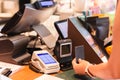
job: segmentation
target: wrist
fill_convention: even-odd
[[[94,79],[95,79],[95,76],[90,72],[89,67],[93,64],[88,63],[88,64],[85,69],[85,74]]]

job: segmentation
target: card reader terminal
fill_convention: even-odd
[[[63,40],[58,40],[56,45],[54,49],[54,52],[56,56],[57,60],[60,64],[60,66],[61,70],[66,71],[64,70],[68,70],[72,68],[72,40],[70,39],[61,39]]]
[[[47,50],[42,50],[38,51],[34,51],[32,56],[31,61],[32,65],[36,67],[36,68],[40,70],[40,72],[47,73],[54,73],[59,71],[60,69],[59,63],[57,61]]]

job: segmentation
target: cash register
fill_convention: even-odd
[[[4,52],[0,54],[1,57],[2,55],[1,62],[3,59],[8,59],[7,62],[11,62],[11,61],[15,63],[16,64],[18,64],[24,62],[24,59],[29,59],[30,61],[31,56],[32,55],[28,53],[26,49],[29,42],[31,41],[32,37],[30,36],[26,36],[22,35],[21,37],[21,33],[32,31],[34,26],[41,27],[39,24],[40,24],[49,18],[54,12],[56,8],[54,1],[50,0],[51,1],[45,1],[42,0],[38,1],[34,2],[36,3],[30,4],[31,3],[26,4],[15,13],[12,17],[5,25],[2,29],[1,32],[2,33],[8,35],[5,37],[5,41],[7,39],[10,44],[11,42],[11,44],[7,46],[11,46],[12,44],[12,50],[9,52],[6,53],[10,53],[8,54],[4,53]],[[5,46],[4,47],[4,51],[5,49],[8,50],[5,48],[10,48]],[[9,59],[7,56],[9,55]],[[44,32],[43,35],[45,35]],[[51,35],[51,34],[52,33],[48,34]],[[52,38],[54,38],[53,35]],[[53,42],[54,44],[55,42],[55,41]],[[37,37],[39,36],[34,36]],[[44,41],[46,42],[45,39]],[[46,36],[48,36],[47,34]],[[42,37],[41,35],[40,37]],[[52,41],[50,42],[52,43]],[[16,60],[17,58],[17,62]],[[28,55],[25,55],[26,54]],[[3,56],[4,54],[4,57]]]

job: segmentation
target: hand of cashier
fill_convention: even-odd
[[[83,75],[85,75],[85,70],[88,65],[90,65],[90,63],[88,61],[80,59],[79,57],[78,62],[78,64],[75,57],[72,61],[73,68],[76,74]]]

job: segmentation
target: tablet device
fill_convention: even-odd
[[[56,21],[54,24],[57,31],[59,35],[60,40],[61,39],[65,39],[68,38],[68,24],[67,19],[64,20]]]

